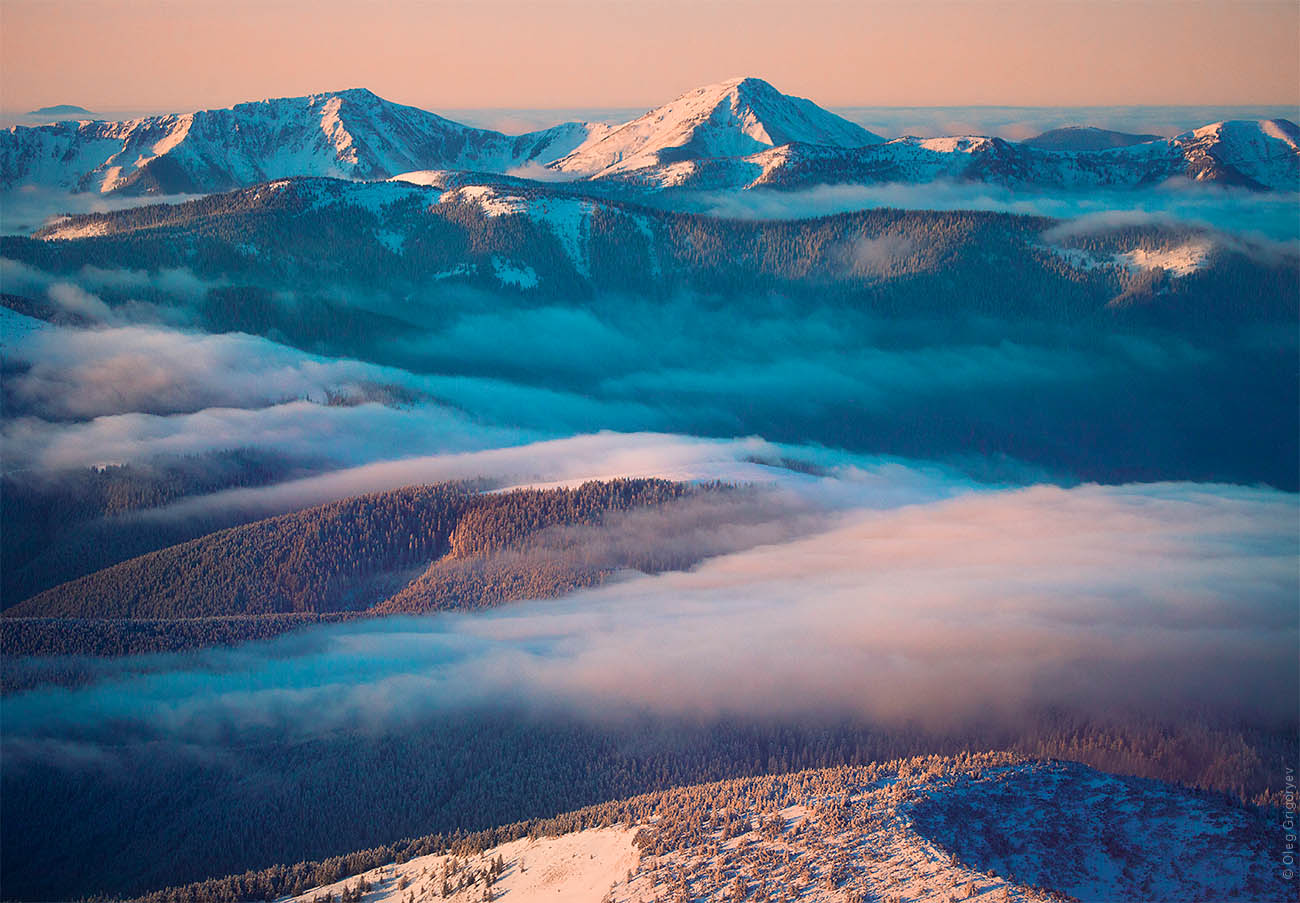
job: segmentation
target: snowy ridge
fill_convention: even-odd
[[[1066,898],[1090,903],[1203,899],[1284,900],[1293,889],[1269,860],[1272,829],[1260,813],[1169,784],[1108,774],[1072,763],[1025,761],[1002,753],[805,772],[682,788],[597,807],[556,820],[575,826],[565,834],[536,830],[498,845],[429,853],[283,899],[309,903],[361,890],[367,903],[428,903],[444,899],[460,903],[498,897],[513,901],[594,901],[788,899],[824,903],[858,899],[1051,901]]]
[[[644,188],[740,189],[768,185],[799,187],[827,184],[927,183],[938,180],[986,182],[1011,187],[1082,189],[1137,189],[1179,178],[1263,190],[1300,191],[1300,130],[1287,120],[1215,123],[1174,138],[1090,151],[1053,150],[978,135],[926,139],[907,137],[853,149],[796,143],[766,150],[737,159],[699,161],[650,167],[623,176]]]
[[[465,204],[476,207],[488,218],[525,213],[528,208],[527,200],[520,196],[502,193],[496,187],[487,185],[470,185],[449,190],[439,195],[438,204]]]

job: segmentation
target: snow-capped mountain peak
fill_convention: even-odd
[[[785,95],[761,78],[736,78],[692,90],[588,143],[553,165],[560,170],[587,175],[609,175],[696,159],[741,157],[794,142],[848,148],[878,143],[883,139],[803,98]]]
[[[311,175],[358,179],[380,179],[412,170],[447,169],[502,171],[531,162],[549,163],[605,129],[574,122],[519,136],[470,127],[417,108],[390,102],[361,87],[341,91],[241,103],[229,108],[148,117],[122,122],[65,122],[32,128],[14,128],[0,134],[0,185],[41,184],[92,192],[211,192],[288,176]]]
[[[775,186],[789,188],[838,183],[977,181],[1040,189],[1139,188],[1181,178],[1261,190],[1300,191],[1300,129],[1288,119],[1215,122],[1168,139],[1083,128],[1058,129],[1022,143],[978,135],[885,140],[808,100],[784,94],[762,79],[747,76],[698,87],[622,125],[570,122],[515,136],[464,125],[422,109],[390,102],[363,88],[241,103],[232,107],[122,121],[69,121],[0,130],[0,191],[32,185],[81,192],[156,193],[210,193],[293,176],[324,176],[354,180],[380,180],[406,173],[449,172],[600,181],[598,190],[654,191],[671,188],[725,190]]]

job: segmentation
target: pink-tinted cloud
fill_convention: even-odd
[[[118,718],[170,736],[191,738],[230,729],[306,733],[352,726],[393,729],[446,708],[503,703],[600,715],[642,711],[711,717],[850,715],[882,723],[957,729],[967,723],[1018,725],[1046,706],[1085,717],[1177,718],[1184,713],[1277,725],[1295,722],[1297,498],[1276,491],[1186,484],[1030,489],[969,494],[926,504],[828,514],[821,533],[803,538],[769,536],[767,545],[713,559],[692,570],[627,580],[556,601],[515,604],[489,613],[380,620],[335,626],[249,647],[176,659],[177,673],[127,679],[59,696],[56,706],[40,691],[6,700],[6,732],[51,737]],[[647,542],[677,535],[659,523],[644,530]]]

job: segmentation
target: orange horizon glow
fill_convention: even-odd
[[[1293,0],[1138,0],[1131,2],[992,0],[882,0],[778,2],[774,0],[554,0],[461,0],[374,2],[367,0],[230,0],[220,3],[179,0],[2,0],[0,7],[0,110],[17,111],[66,102],[98,110],[145,108],[182,110],[228,106],[241,101],[364,86],[389,99],[430,109],[483,108],[652,107],[690,88],[742,74],[763,77],[783,91],[811,98],[823,106],[1048,106],[1300,104],[1300,5]]]

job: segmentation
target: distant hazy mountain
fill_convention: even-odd
[[[621,126],[571,122],[517,136],[467,126],[416,108],[391,103],[363,89],[240,104],[230,109],[149,117],[123,122],[65,122],[0,131],[0,189],[37,185],[79,192],[158,193],[211,193],[283,177],[316,175],[367,181],[430,171],[504,174],[522,166],[631,193],[676,188],[731,190],[768,186],[793,187],[840,183],[925,182],[941,179],[1037,188],[1138,188],[1178,177],[1265,190],[1300,189],[1300,128],[1284,119],[1219,122],[1167,139],[1087,128],[1058,129],[1022,143],[981,136],[884,139],[806,100],[782,94],[762,79],[744,78],[696,89]]]
[[[562,156],[605,127],[571,123],[515,137],[462,125],[423,110],[391,103],[362,88],[339,92],[240,104],[230,109],[149,117],[123,122],[66,122],[29,128],[15,127],[0,135],[0,185],[40,184],[80,191],[140,193],[212,192],[292,175],[325,175],[359,180],[380,179],[414,169],[443,168],[500,171],[535,160],[548,162]]]
[[[28,115],[55,115],[59,116],[68,115],[92,115],[90,111],[80,106],[68,104],[57,104],[30,111]]]
[[[1161,136],[1152,134],[1134,134],[1110,130],[1089,126],[1070,126],[1046,131],[1021,143],[1027,146],[1048,150],[1069,151],[1097,151],[1161,140]]]

